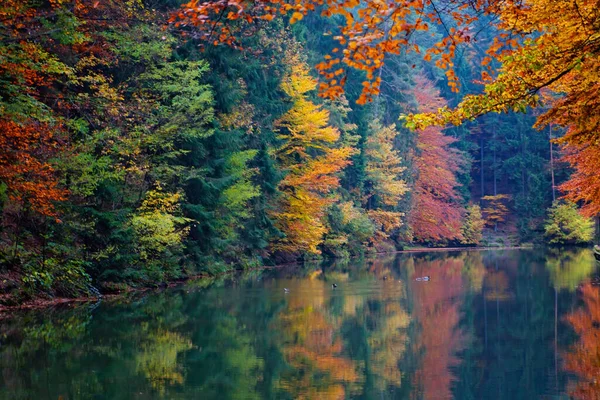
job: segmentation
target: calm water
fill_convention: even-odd
[[[371,260],[269,270],[217,281],[208,286],[204,283],[91,306],[24,313],[0,322],[0,399],[379,399],[533,399],[600,398],[599,390],[585,380],[597,372],[597,357],[600,328],[600,300],[597,289],[588,283],[598,272],[590,250],[554,253],[538,251],[486,251],[401,255]],[[429,282],[414,279],[429,275]]]

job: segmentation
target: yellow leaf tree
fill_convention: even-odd
[[[366,163],[366,178],[364,204],[370,219],[374,222],[378,229],[375,239],[386,239],[394,229],[399,228],[402,224],[403,213],[397,211],[398,204],[408,190],[406,182],[402,179],[402,175],[406,169],[402,164],[402,160],[398,151],[394,149],[394,140],[398,133],[393,125],[389,126],[382,126],[380,122],[376,120],[370,126],[372,134],[367,140],[365,149]]]
[[[281,166],[287,174],[278,185],[281,195],[278,211],[273,212],[277,227],[286,235],[272,247],[276,250],[293,253],[319,253],[319,247],[327,230],[323,220],[326,208],[334,201],[334,191],[340,185],[337,173],[350,163],[349,157],[354,153],[350,147],[336,147],[340,134],[336,128],[329,126],[329,112],[309,99],[307,93],[316,89],[316,80],[309,75],[308,67],[297,55],[288,54],[291,66],[289,74],[285,77],[281,86],[292,102],[292,108],[280,118],[276,124],[280,130],[279,138],[285,142],[277,151],[277,157]]]

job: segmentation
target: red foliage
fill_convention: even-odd
[[[22,206],[29,206],[43,215],[55,215],[52,202],[65,200],[67,191],[58,187],[58,182],[52,167],[47,161],[57,149],[57,144],[50,127],[44,124],[31,122],[22,125],[12,121],[0,119],[0,172],[0,179],[7,187],[9,198]]]
[[[563,160],[569,163],[574,170],[569,180],[559,187],[561,190],[566,191],[566,198],[576,203],[583,203],[581,211],[585,216],[592,217],[600,214],[600,175],[598,171],[600,164],[600,145],[596,144],[570,144],[565,147],[566,153]]]
[[[415,239],[419,241],[429,240],[433,241],[461,239],[462,216],[465,210],[457,202],[459,197],[455,189],[460,185],[456,179],[456,175],[464,161],[462,154],[449,146],[457,140],[444,135],[440,127],[431,127],[418,131],[417,144],[417,153],[415,157],[415,166],[418,171],[418,176],[415,184],[413,208],[409,216],[409,221]],[[445,101],[439,96],[439,92],[432,83],[422,76],[417,76],[414,95],[419,105],[419,112],[425,112],[432,111],[445,105]]]

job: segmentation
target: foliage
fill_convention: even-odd
[[[483,212],[486,225],[491,226],[497,227],[498,223],[503,223],[508,212],[508,208],[503,202],[507,201],[510,197],[504,194],[500,194],[496,195],[491,195],[482,197],[482,201],[484,201],[487,203],[486,207],[482,210]]]
[[[528,107],[544,105],[546,110],[538,117],[536,124],[538,128],[555,125],[565,128],[567,133],[557,141],[567,150],[566,161],[572,165],[576,172],[572,179],[561,187],[567,191],[566,197],[572,201],[582,201],[586,203],[585,212],[589,217],[598,211],[597,180],[591,171],[595,171],[598,150],[596,144],[598,105],[596,93],[598,50],[595,38],[598,34],[597,18],[592,1],[570,3],[535,0],[525,4],[515,1],[509,1],[503,6],[489,10],[498,14],[497,26],[506,32],[495,39],[488,52],[501,63],[496,77],[484,70],[481,80],[485,85],[483,94],[467,95],[455,109],[444,108],[431,113],[412,116],[407,119],[409,125],[416,128],[432,124],[444,125],[448,123],[458,124],[489,112],[526,111]]]
[[[466,207],[465,210],[466,211],[461,231],[462,238],[460,243],[468,245],[479,245],[483,238],[483,229],[485,225],[485,221],[482,216],[481,209],[478,205],[471,204]]]
[[[359,2],[350,0],[341,2],[308,0],[298,1],[281,0],[248,2],[243,0],[204,2],[194,0],[182,5],[180,10],[170,18],[175,27],[192,26],[196,28],[195,34],[206,43],[217,45],[223,43],[236,48],[244,48],[243,37],[280,15],[292,14],[289,20],[292,24],[303,19],[309,13],[318,12],[323,16],[335,19],[338,24],[333,35],[336,45],[316,67],[322,78],[319,87],[320,95],[327,98],[338,98],[344,91],[344,87],[348,82],[349,68],[365,71],[365,81],[357,103],[363,104],[377,96],[380,91],[381,79],[380,72],[386,56],[407,52],[420,53],[420,46],[409,41],[412,36],[420,31],[428,31],[431,25],[451,26],[438,41],[425,49],[423,57],[428,62],[435,56],[440,55],[435,61],[437,66],[446,69],[446,74],[453,88],[458,91],[458,79],[453,68],[452,58],[459,43],[471,42],[469,24],[477,19],[476,14],[482,11],[494,11],[496,2],[477,1],[473,2],[461,1],[452,2],[441,9],[430,1],[408,1],[384,3],[376,1]]]
[[[546,258],[546,269],[549,271],[551,280],[554,287],[559,290],[564,289],[574,292],[582,282],[589,278],[594,273],[596,266],[595,259],[592,252],[587,249],[576,248],[574,249],[552,249]]]
[[[380,122],[377,120],[370,124],[370,130],[374,133],[367,139],[365,149],[366,165],[365,169],[367,181],[366,185],[367,187],[364,201],[369,209],[380,207],[395,207],[403,197],[408,190],[407,184],[401,177],[407,168],[402,165],[403,162],[398,151],[394,149],[394,142],[398,133],[393,125],[385,127],[381,126]]]
[[[0,7],[0,268],[21,275],[24,291],[75,296],[86,293],[90,284],[102,287],[147,284],[204,272],[213,273],[323,254],[341,257],[372,251],[393,251],[407,241],[446,243],[477,243],[480,238],[482,212],[490,225],[515,223],[528,239],[539,230],[554,187],[565,189],[590,217],[597,212],[596,148],[593,142],[593,73],[573,67],[553,81],[552,76],[566,61],[551,43],[561,37],[558,49],[589,52],[577,64],[591,69],[594,50],[578,30],[574,45],[543,15],[564,9],[559,26],[596,29],[586,18],[572,23],[572,7],[533,1],[531,10],[516,2],[452,1],[446,4],[423,1],[396,2],[234,1],[191,2],[163,1],[92,2],[7,0]],[[552,140],[566,129],[564,158],[575,170],[570,182],[564,164],[548,162],[554,154],[546,136],[532,133],[533,116],[486,116],[476,122],[445,130],[427,125],[464,121],[488,109],[500,111],[537,104],[535,80],[545,79],[556,94],[543,98],[552,107],[537,124],[556,123],[549,136]],[[459,80],[473,93],[481,65],[488,69],[480,81],[489,84],[483,96],[466,97],[461,105],[456,89]],[[481,198],[484,210],[464,206]],[[176,384],[181,371],[166,368]],[[502,66],[496,78],[487,77],[500,62]],[[311,76],[309,65],[315,64],[320,81]],[[505,36],[518,28],[520,40]],[[157,391],[172,381],[158,379]],[[398,115],[420,112],[398,122]],[[551,30],[536,32],[538,22]],[[511,210],[502,196],[511,195]],[[515,93],[524,99],[506,99]]]
[[[189,221],[178,215],[180,209],[179,205],[180,195],[165,193],[159,189],[146,192],[146,197],[139,208],[137,213],[131,218],[131,225],[138,238],[138,247],[141,261],[145,264],[157,259],[160,260],[168,254],[178,253],[182,251],[182,242],[187,232],[186,223]]]
[[[281,167],[287,174],[278,185],[282,192],[281,207],[282,211],[275,215],[278,228],[286,235],[274,248],[281,251],[319,253],[318,247],[327,231],[324,221],[326,207],[334,201],[330,193],[339,185],[338,172],[348,165],[352,150],[348,147],[333,147],[340,135],[338,130],[328,125],[329,112],[308,99],[306,93],[316,88],[316,82],[308,73],[307,66],[296,56],[292,55],[287,58],[291,65],[291,71],[282,83],[282,88],[293,101],[292,108],[278,120],[277,125],[282,129],[280,137],[284,142],[277,152]]]
[[[377,120],[370,124],[369,128],[372,134],[366,141],[364,150],[365,164],[365,175],[363,203],[369,217],[377,229],[374,241],[377,242],[388,237],[402,226],[404,213],[397,210],[399,203],[410,189],[402,176],[406,169],[400,156],[400,152],[394,148],[394,143],[398,133],[393,125],[385,127]]]
[[[415,184],[414,204],[410,214],[409,219],[414,239],[421,242],[426,241],[440,242],[456,239],[460,240],[463,210],[456,189],[459,185],[456,176],[464,162],[462,154],[449,146],[457,141],[444,135],[439,128],[429,127],[418,132],[415,159],[415,166],[418,174]],[[445,102],[439,95],[439,91],[423,76],[417,76],[414,91],[414,95],[420,110],[429,110],[441,107]]]
[[[574,203],[555,203],[549,211],[548,218],[545,225],[545,235],[549,243],[554,245],[565,244],[582,244],[589,243],[593,240],[594,234],[594,225],[593,221],[579,214],[577,207]]]
[[[53,167],[48,161],[56,152],[59,141],[53,137],[53,129],[46,124],[32,121],[22,124],[0,117],[0,129],[3,133],[0,137],[0,147],[2,151],[0,155],[0,179],[6,186],[9,200],[20,208],[29,208],[43,215],[55,215],[54,203],[66,199],[67,190],[58,186],[58,182]]]

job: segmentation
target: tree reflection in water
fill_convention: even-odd
[[[581,291],[583,302],[578,301],[577,286],[594,273],[595,265],[588,249],[556,253],[539,251],[504,251],[407,254],[274,269],[217,279],[210,285],[201,280],[176,289],[102,303],[97,308],[89,306],[18,313],[0,323],[0,400],[51,399],[75,400],[166,399],[425,399],[527,399],[566,395],[570,378],[572,394],[581,399],[598,399],[599,352],[600,302],[597,288],[586,285]],[[556,349],[569,349],[562,364]],[[432,276],[428,282],[414,280],[420,276]],[[580,375],[581,381],[572,380],[574,374]]]
[[[600,293],[599,288],[587,283],[581,287],[581,294],[585,306],[567,315],[566,319],[571,325],[575,331],[579,335],[579,339],[564,356],[566,369],[577,374],[579,380],[570,387],[570,394],[578,399],[587,400],[596,400],[600,398]]]

